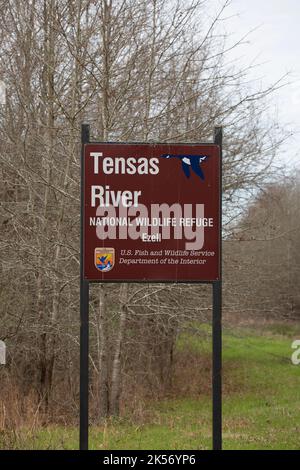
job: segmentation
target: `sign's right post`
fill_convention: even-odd
[[[222,140],[223,132],[222,127],[216,127],[214,131],[214,143],[220,146],[220,176],[219,181],[220,186],[219,215],[220,219],[219,230],[219,263],[220,275],[219,280],[213,281],[213,307],[212,322],[213,356],[212,374],[213,416],[213,450],[222,450]]]

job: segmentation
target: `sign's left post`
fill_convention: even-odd
[[[81,166],[80,217],[80,450],[88,450],[89,409],[88,405],[89,385],[89,314],[89,282],[84,279],[84,200],[84,172],[85,144],[89,143],[90,139],[90,128],[88,124],[83,123],[81,127]]]

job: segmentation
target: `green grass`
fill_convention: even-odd
[[[236,362],[236,369],[233,375],[241,385],[241,390],[236,393],[225,395],[224,406],[224,448],[229,449],[299,449],[300,435],[300,366],[293,366],[290,359],[292,351],[291,343],[294,338],[300,337],[300,331],[291,326],[279,325],[273,325],[270,327],[262,329],[259,335],[254,331],[237,330],[224,336],[224,359],[225,365],[231,362]]]
[[[259,330],[239,328],[225,330],[223,337],[224,388],[223,403],[223,449],[300,449],[300,368],[291,364],[291,343],[293,339],[300,338],[300,330],[293,325],[277,324],[259,328]],[[90,432],[90,449],[164,449],[211,449],[211,396],[206,392],[195,398],[171,399],[147,404],[149,419],[143,425],[135,423],[128,417],[108,422],[105,427],[99,428],[93,427]],[[32,449],[70,449],[77,448],[78,433],[76,429],[70,428],[52,427],[32,433],[21,432],[14,437],[13,447]],[[204,325],[197,336],[187,332],[180,337],[177,347],[179,352],[188,349],[201,358],[211,352],[210,326]]]

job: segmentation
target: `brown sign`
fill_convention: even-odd
[[[85,144],[84,165],[84,278],[91,281],[171,281],[211,281],[220,279],[220,153],[219,146],[212,144],[121,144],[114,143],[95,144]]]

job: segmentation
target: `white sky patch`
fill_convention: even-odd
[[[283,158],[292,165],[298,164],[300,153],[300,51],[300,28],[299,24],[300,14],[300,0],[233,0],[223,16],[228,19],[221,24],[230,35],[230,43],[234,43],[249,32],[253,30],[246,40],[247,43],[242,45],[228,53],[228,59],[238,59],[239,66],[244,67],[253,62],[261,65],[251,71],[250,78],[257,79],[258,84],[262,83],[266,87],[280,79],[284,74],[291,73],[285,80],[291,84],[276,91],[274,102],[277,107],[279,121],[283,124],[287,124],[288,128],[295,133],[288,141],[289,152],[284,152]],[[214,0],[213,8],[214,12],[223,4],[223,0]]]

